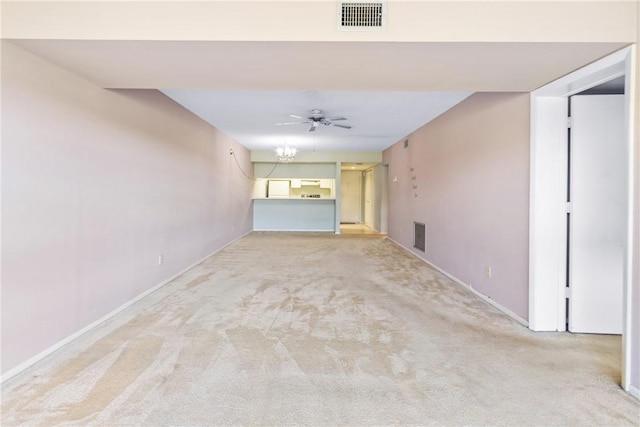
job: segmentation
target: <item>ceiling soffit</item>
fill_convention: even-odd
[[[197,88],[230,89],[365,90],[505,91],[530,91],[623,47],[624,43],[394,43],[322,42],[183,42],[18,40],[15,44],[103,87],[110,88],[156,88],[179,89]]]

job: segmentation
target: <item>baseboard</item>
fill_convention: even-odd
[[[629,394],[639,400],[640,400],[640,389],[630,385],[627,391]]]
[[[450,279],[455,283],[479,297],[484,301],[513,319],[524,326],[528,328],[528,321],[519,316],[509,309],[501,305],[490,298],[474,289],[470,285],[466,283],[429,261],[421,257],[402,244],[387,236],[385,237],[409,253],[425,263],[432,268],[441,273]]]
[[[132,305],[138,302],[167,284],[213,255],[234,243],[251,232],[251,230],[226,244],[222,247],[214,251],[167,279],[147,290],[100,318],[34,356],[6,372],[0,376],[0,384],[9,379],[15,376],[66,345],[105,322]]]
[[[255,229],[252,231],[261,232],[311,232],[318,233],[316,232],[331,233],[335,233],[335,229]]]

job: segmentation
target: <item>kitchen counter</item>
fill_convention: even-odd
[[[309,201],[325,201],[329,200],[331,201],[335,201],[335,199],[331,198],[310,198],[292,197],[288,198],[284,197],[285,198],[273,197],[265,197],[263,198],[259,197],[255,197],[257,198],[253,198],[253,200],[280,200]]]
[[[325,198],[253,198],[253,229],[257,231],[335,231],[336,212],[335,199]]]

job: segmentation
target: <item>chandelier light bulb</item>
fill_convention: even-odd
[[[276,148],[276,151],[278,158],[279,161],[285,163],[289,163],[293,161],[297,151],[295,148],[289,147],[288,145],[284,145],[286,146]]]

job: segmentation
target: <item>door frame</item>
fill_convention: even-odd
[[[363,223],[372,229],[374,229],[375,221],[375,191],[374,170],[373,166],[363,171],[362,181],[363,189],[362,198],[363,196]],[[367,195],[371,195],[370,199],[371,199],[367,205]],[[368,178],[371,182],[366,182]],[[369,220],[369,223],[366,221]]]
[[[363,201],[364,197],[363,192],[363,180],[362,171],[358,170],[342,170],[341,173],[341,183],[340,181],[341,187],[340,191],[341,207],[342,210],[342,204],[343,206],[342,199],[344,195],[342,191],[342,185],[344,181],[343,176],[345,174],[358,175],[359,187],[358,189],[359,193],[359,198],[358,202],[359,206],[359,210],[358,215],[359,219],[358,223],[360,224],[363,223]],[[342,211],[340,215],[341,223],[345,219],[342,216]]]
[[[633,252],[633,173],[637,166],[634,154],[633,138],[634,64],[635,50],[633,46],[625,48],[580,69],[532,92],[531,97],[530,195],[529,296],[529,329],[536,331],[564,331],[566,323],[565,286],[567,231],[566,226],[566,193],[564,185],[557,185],[567,177],[567,153],[565,147],[567,128],[568,97],[625,74],[625,116],[628,159],[626,238],[624,250],[623,293],[623,310],[622,387],[628,391],[630,384],[631,348],[631,289]]]

